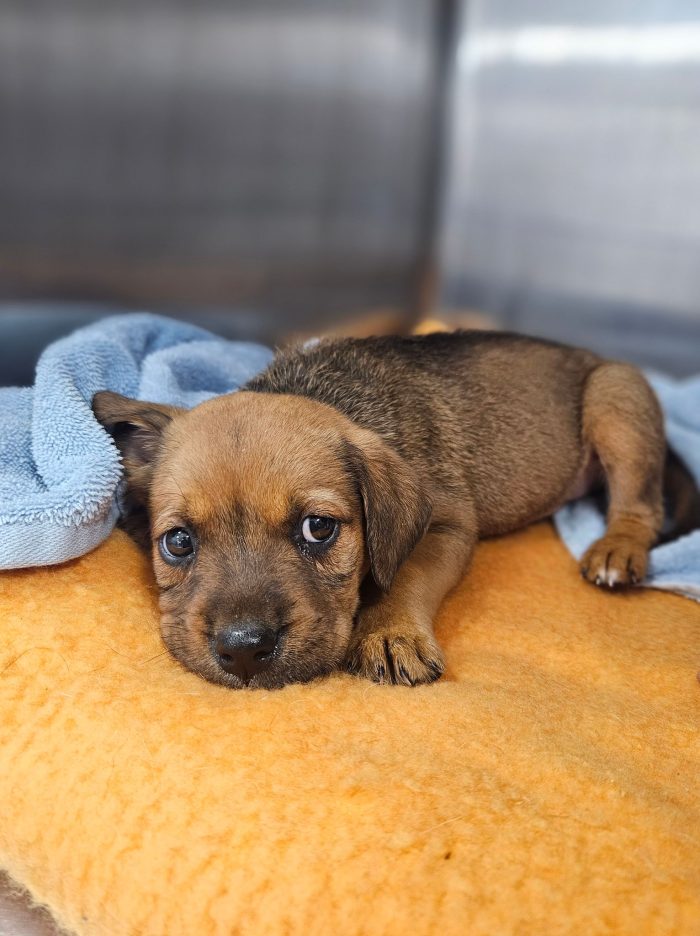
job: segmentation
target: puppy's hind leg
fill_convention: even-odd
[[[649,550],[657,538],[663,519],[662,481],[665,456],[665,444],[662,415],[656,397],[641,373],[632,366],[619,363],[604,363],[594,370],[588,379],[584,394],[582,419],[584,440],[595,450],[604,470],[609,497],[606,534],[588,549],[581,562],[581,570],[584,577],[595,584],[612,588],[640,582],[646,574]]]

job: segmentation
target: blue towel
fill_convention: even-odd
[[[39,359],[34,388],[0,388],[0,569],[60,563],[81,555],[103,542],[119,517],[116,496],[121,474],[119,455],[113,441],[93,415],[89,404],[96,391],[108,389],[133,397],[189,408],[213,396],[238,389],[271,361],[272,351],[256,344],[225,341],[200,328],[152,314],[133,313],[102,319],[51,345]]]
[[[678,381],[651,372],[647,377],[655,390],[664,412],[668,442],[700,485],[700,376]],[[649,570],[644,585],[672,591],[700,601],[700,530],[696,530],[672,542],[656,547],[651,551]],[[579,559],[593,542],[602,536],[605,530],[605,519],[592,498],[585,498],[565,506],[554,516],[557,530],[574,556]]]

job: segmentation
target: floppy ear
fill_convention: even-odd
[[[135,400],[110,391],[103,391],[95,394],[92,400],[92,409],[96,418],[112,436],[121,453],[127,473],[143,468],[152,462],[160,446],[163,431],[181,410],[170,406]]]
[[[175,416],[182,411],[175,407],[135,400],[110,391],[96,393],[92,400],[92,409],[96,418],[112,436],[121,454],[127,483],[122,504],[122,522],[129,533],[144,546],[148,540],[148,499],[153,463],[161,446],[163,432]]]
[[[372,575],[378,586],[384,591],[388,591],[397,571],[427,530],[432,512],[432,505],[414,472],[405,460],[375,433],[364,430],[348,445],[348,460],[357,480],[363,505],[367,544]]]

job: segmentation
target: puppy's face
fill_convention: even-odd
[[[215,399],[187,412],[135,401],[108,392],[97,395],[92,406],[98,419],[111,431],[123,455],[132,528],[141,524],[140,535],[150,546],[160,594],[163,639],[171,652],[183,665],[209,680],[237,688],[247,686],[272,688],[322,675],[341,665],[352,633],[362,581],[369,572],[380,589],[387,590],[395,573],[426,528],[431,510],[406,463],[376,435],[359,428],[329,407],[298,397],[243,392]]]

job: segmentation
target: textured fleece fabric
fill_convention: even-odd
[[[444,603],[436,627],[448,661],[446,677],[432,686],[413,689],[375,685],[343,674],[279,691],[232,691],[213,686],[179,668],[159,643],[155,592],[148,561],[120,531],[89,555],[61,567],[7,572],[0,575],[0,863],[67,927],[84,936],[293,936],[411,934],[418,936],[598,936],[696,936],[700,931],[700,699],[700,605],[678,596],[648,589],[613,595],[582,582],[575,562],[547,523],[479,546],[471,572]]]
[[[236,390],[270,362],[273,352],[257,344],[227,341],[193,325],[149,313],[131,313],[104,318],[52,344],[40,355],[34,388],[0,388],[0,569],[60,563],[93,549],[109,535],[118,517],[116,494],[121,475],[120,455],[107,432],[94,417],[89,404],[96,391],[107,389],[144,400],[189,407],[222,393]]]

